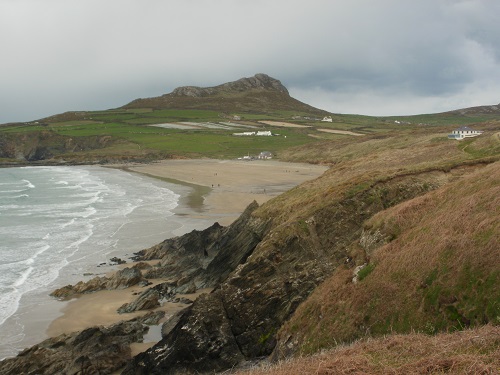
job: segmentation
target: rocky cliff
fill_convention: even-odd
[[[370,335],[380,335],[416,329],[430,333],[489,323],[497,324],[500,313],[499,275],[496,261],[500,255],[498,221],[500,167],[497,152],[500,141],[496,134],[470,141],[463,146],[431,134],[413,134],[394,137],[367,137],[346,142],[319,144],[312,153],[335,165],[319,178],[301,185],[259,207],[254,203],[229,228],[218,225],[167,240],[137,254],[137,260],[159,259],[156,267],[140,269],[143,277],[168,277],[171,281],[144,290],[133,305],[123,306],[123,313],[137,309],[154,307],[160,298],[171,298],[175,293],[207,287],[214,288],[163,325],[162,338],[156,345],[127,362],[123,374],[161,374],[209,373],[226,370],[249,360],[271,355],[277,359],[302,353],[312,353],[337,341],[346,342]],[[311,151],[298,149],[296,154],[305,153],[311,157]],[[30,351],[23,360],[29,362],[34,352]]]
[[[297,308],[324,279],[330,275],[340,266],[355,267],[356,263],[365,262],[363,255],[356,260],[350,250],[351,244],[360,238],[364,221],[378,212],[405,200],[418,196],[441,185],[444,181],[441,173],[424,173],[397,177],[376,184],[368,189],[325,205],[307,217],[294,222],[273,226],[257,245],[246,261],[235,268],[212,293],[197,300],[182,316],[157,345],[136,357],[127,367],[123,374],[181,374],[187,371],[200,372],[221,371],[237,365],[243,361],[271,354],[276,344],[276,334],[285,321],[289,319]],[[253,225],[252,221],[261,219],[253,216],[247,224]]]
[[[70,137],[60,135],[49,129],[45,130],[27,132],[22,134],[11,134],[4,132],[0,133],[0,158],[4,158],[19,162],[37,162],[44,161],[63,154],[74,154],[107,147],[113,142],[111,136]],[[86,160],[91,160],[87,155]]]

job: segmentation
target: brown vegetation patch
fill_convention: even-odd
[[[362,281],[352,284],[353,269],[348,266],[339,268],[297,309],[296,313],[278,334],[277,356],[281,358],[293,353],[310,353],[367,335],[380,335],[392,332],[410,332],[414,330],[431,333],[439,331],[481,325],[489,322],[497,324],[500,316],[500,292],[498,288],[499,274],[497,261],[500,257],[500,164],[496,163],[461,177],[457,170],[456,181],[430,193],[402,203],[375,215],[365,223],[365,232],[376,233],[378,237],[385,238],[388,244],[365,256],[369,261],[369,267]],[[350,246],[351,255],[362,262],[366,261],[359,253],[360,244],[356,242]]]
[[[318,374],[326,375],[361,374],[383,375],[390,374],[497,374],[500,368],[500,327],[490,326],[484,326],[480,328],[451,333],[445,333],[433,336],[415,333],[406,335],[391,335],[383,338],[362,340],[351,345],[343,346],[313,356],[284,361],[274,364],[263,363],[254,368],[232,373],[237,374],[259,375]]]

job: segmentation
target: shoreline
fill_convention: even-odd
[[[190,213],[177,212],[176,214],[217,221],[224,226],[231,224],[254,199],[260,205],[273,198],[304,182],[318,177],[326,171],[329,167],[318,165],[299,163],[283,162],[276,160],[253,160],[249,161],[239,160],[197,159],[168,159],[146,164],[121,164],[107,165],[106,167],[120,169],[150,177],[159,179],[169,183],[178,184],[194,189],[186,199],[185,204],[198,213],[195,217]]]
[[[324,173],[328,168],[324,166],[290,163],[275,161],[248,161],[201,159],[163,160],[150,164],[125,164],[103,165],[98,167],[120,169],[125,172],[161,180],[179,187],[171,190],[180,195],[177,207],[171,211],[183,222],[182,227],[171,232],[169,238],[187,233],[194,229],[203,229],[216,222],[224,226],[230,225],[244,210],[254,200],[261,204],[305,181],[313,179]],[[115,309],[134,297],[131,293],[139,287],[130,288],[116,291],[102,291],[83,295],[75,299],[63,302],[55,300],[50,307],[60,312],[51,322],[45,332],[48,337],[80,330],[97,325],[108,325],[118,321],[131,319],[133,314],[118,314]],[[181,307],[167,304],[159,308],[167,312],[166,320],[170,314],[178,311]],[[159,326],[151,328],[153,340],[159,341],[158,333]],[[106,272],[116,272],[117,268],[114,266]],[[144,350],[148,343],[137,345]],[[123,266],[129,267],[134,263],[129,261]],[[148,311],[143,311],[135,315],[143,315]],[[126,254],[122,254],[123,260],[128,258]],[[85,312],[93,314],[87,317]],[[83,274],[81,280],[87,279]]]
[[[134,170],[134,166],[127,165],[119,166],[121,165],[113,166],[109,166],[102,166],[108,168],[118,169],[127,172],[137,174],[151,178],[160,180],[171,184],[184,186],[188,188],[192,189],[185,197],[181,196],[180,200],[187,206],[188,206],[195,211],[199,212],[203,212],[204,201],[204,197],[210,194],[212,190],[210,187],[191,183],[184,181],[166,177],[162,177],[149,173]]]

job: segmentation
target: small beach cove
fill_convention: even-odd
[[[305,181],[315,178],[324,172],[327,168],[323,166],[287,163],[275,161],[254,161],[212,160],[205,159],[201,160],[169,160],[148,164],[112,165],[113,168],[125,169],[125,173],[132,172],[163,180],[169,183],[169,188],[180,195],[177,206],[172,210],[174,216],[170,218],[183,224],[159,240],[183,234],[192,230],[206,228],[216,221],[223,225],[228,225],[238,217],[248,204],[255,200],[260,204]],[[106,292],[102,291],[66,302],[62,302],[51,299],[46,317],[52,316],[46,335],[50,335],[82,329],[82,326],[73,326],[67,322],[82,321],[81,314],[87,309],[92,309],[106,301]],[[94,309],[95,313],[86,324],[91,325],[109,324],[105,313],[99,313],[99,309]],[[117,291],[117,305],[124,303],[132,294],[132,290]],[[181,306],[165,305],[167,315],[176,311]],[[31,322],[35,322],[37,314],[33,311],[24,317]],[[125,254],[117,252],[117,256],[127,260],[130,253]],[[40,341],[40,335],[32,339],[31,345]],[[123,314],[116,319],[129,319],[128,314]],[[111,271],[113,267],[105,267],[102,271]],[[89,279],[82,274],[79,279]],[[139,250],[150,245],[144,244]],[[64,281],[57,286],[64,286]]]

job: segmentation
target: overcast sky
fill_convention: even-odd
[[[353,113],[371,115],[395,115],[439,112],[466,107],[500,103],[500,0],[151,0],[0,0],[0,123],[35,120],[49,115],[74,110],[97,110],[118,107],[136,98],[158,96],[170,92],[178,86],[191,85],[207,87],[263,73],[278,79],[288,88],[292,96],[311,105],[336,113]]]

